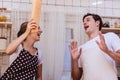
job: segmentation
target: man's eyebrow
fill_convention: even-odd
[[[91,18],[87,17],[83,20],[84,23],[85,19],[87,19],[87,20]]]
[[[88,16],[86,19],[90,19]]]

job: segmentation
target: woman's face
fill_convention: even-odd
[[[38,30],[35,32],[30,33],[31,38],[36,41],[39,41],[40,39],[41,33],[43,32],[41,28],[39,27],[38,26]]]

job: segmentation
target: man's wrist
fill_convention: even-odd
[[[78,65],[78,60],[74,60],[72,61],[73,65]]]
[[[109,55],[111,55],[112,51],[111,50],[107,50],[106,54],[107,53]]]

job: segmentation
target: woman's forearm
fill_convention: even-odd
[[[6,54],[10,55],[11,54],[15,52],[17,48],[27,36],[28,34],[26,31],[24,34],[14,40],[7,46],[6,50]]]
[[[38,69],[37,80],[42,80],[42,64],[38,66]]]

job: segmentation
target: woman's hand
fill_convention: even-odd
[[[30,33],[32,29],[34,29],[38,26],[34,20],[32,19],[28,22],[26,32],[27,33],[29,34]]]

